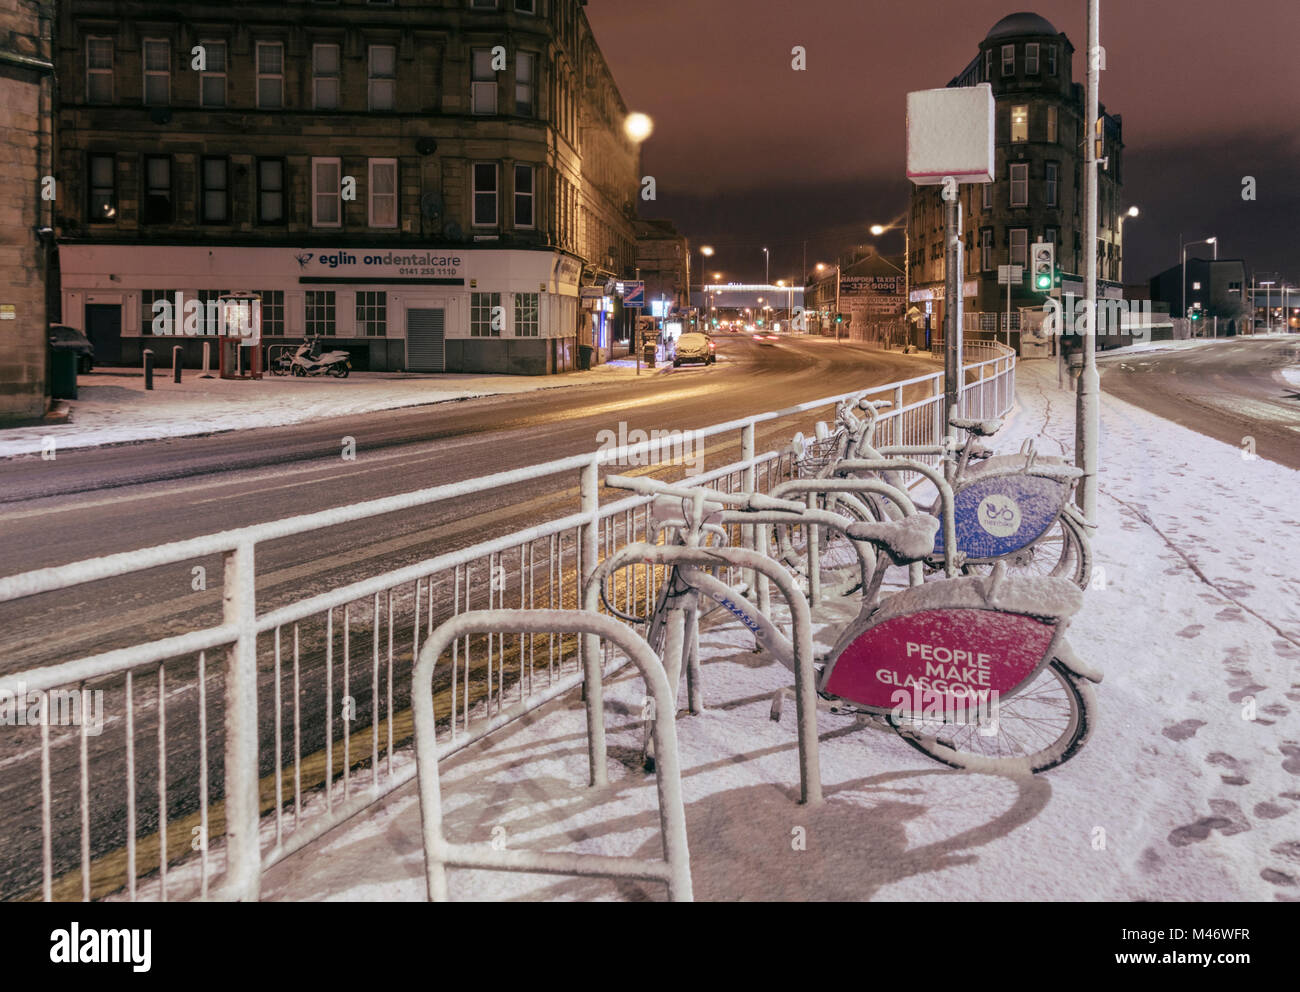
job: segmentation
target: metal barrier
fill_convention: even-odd
[[[658,658],[634,632],[614,619],[587,610],[563,611],[542,610],[522,615],[506,611],[479,611],[462,614],[437,627],[421,651],[412,680],[417,765],[428,896],[431,901],[447,901],[446,866],[502,871],[527,872],[664,881],[672,901],[692,901],[692,887],[675,724],[676,687],[670,687]],[[615,644],[640,671],[654,704],[653,730],[656,746],[656,782],[664,860],[485,848],[481,845],[451,844],[443,833],[432,675],[438,658],[463,637],[503,629],[528,633],[562,632],[589,635]],[[599,725],[603,763],[604,714],[599,707],[601,672],[588,673],[588,713],[590,721],[593,697],[597,702],[594,722],[589,722],[589,740],[593,741]]]
[[[0,877],[0,898],[91,899],[123,892],[129,899],[258,898],[261,872],[415,777],[409,752],[397,753],[413,733],[413,717],[395,666],[414,663],[424,634],[449,617],[480,609],[542,610],[578,607],[583,584],[600,560],[649,536],[649,498],[637,496],[600,505],[598,486],[601,465],[636,464],[659,451],[653,440],[311,514],[0,578],[0,603],[214,556],[224,561],[220,621],[200,629],[0,677],[0,694],[102,691],[114,715],[99,737],[80,727],[10,727],[1,758],[16,795],[29,796],[26,828],[0,836],[0,854],[13,869]],[[259,544],[566,475],[578,479],[576,512],[258,613],[255,570]],[[436,687],[453,701],[441,731],[454,749],[466,746],[515,716],[572,690],[583,678],[581,637],[522,633],[511,626],[457,641],[447,684]],[[789,450],[756,451],[756,428],[864,395],[894,401],[878,422],[877,444],[933,445],[943,441],[941,372],[707,427],[694,433],[697,442],[740,437],[740,460],[691,479],[727,491],[768,491],[791,475]],[[968,367],[961,409],[965,416],[990,417],[1006,413],[1014,398],[1014,355],[993,354]],[[614,591],[623,603],[653,601],[665,566],[644,565]],[[747,526],[734,543],[765,551],[767,528]],[[121,766],[116,786],[91,768]],[[756,583],[761,606],[766,600],[767,578]],[[225,833],[225,844],[213,851],[210,839]],[[77,789],[54,789],[75,779]]]

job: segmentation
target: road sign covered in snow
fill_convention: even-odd
[[[960,183],[987,183],[993,180],[995,160],[994,144],[995,104],[991,85],[982,83],[975,86],[916,91],[907,94],[907,175],[912,182],[921,185],[941,185],[948,176]]]

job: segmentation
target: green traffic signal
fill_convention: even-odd
[[[1036,288],[1040,290],[1048,290],[1052,288],[1053,278],[1050,273],[1040,273],[1037,277]]]

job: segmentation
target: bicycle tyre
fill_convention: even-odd
[[[842,533],[826,528],[819,535],[819,568],[822,593],[827,596],[847,596],[859,591],[862,583],[858,554],[851,541]],[[806,527],[796,524],[774,524],[769,537],[773,554],[802,579],[806,591],[807,569],[807,544]],[[858,522],[873,522],[871,514],[858,499],[848,493],[829,493],[822,497],[819,508],[840,514]]]
[[[1096,724],[1096,700],[1092,684],[1072,672],[1054,658],[1030,687],[999,704],[999,733],[985,738],[967,724],[942,724],[944,728],[961,727],[962,731],[945,738],[916,727],[911,719],[887,716],[886,721],[907,744],[936,761],[952,768],[998,774],[1041,773],[1063,764],[1079,751]],[[1035,750],[1021,753],[1001,753],[1019,748],[1015,735],[1001,733],[1001,726],[1009,715],[1014,720],[1016,706],[1033,709],[1034,701],[1052,686],[1052,679],[1064,689],[1063,696],[1069,703],[1069,713],[1056,737]],[[1037,728],[1041,740],[1042,718],[1031,716],[1024,722],[1015,724],[1020,735]],[[988,743],[988,747],[968,748],[965,742]]]

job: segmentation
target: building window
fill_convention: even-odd
[[[398,212],[397,159],[370,159],[369,164],[369,223],[371,227],[384,228],[396,228],[398,223]]]
[[[1049,75],[1057,75],[1057,47],[1054,43],[1047,46],[1047,71]]]
[[[152,336],[154,332],[154,322],[156,317],[161,316],[166,318],[174,305],[174,292],[169,290],[152,290],[146,289],[141,291],[140,332],[141,336]],[[155,313],[154,303],[160,300],[168,303],[168,309]],[[173,313],[169,315],[173,323],[178,319],[179,315]],[[178,328],[173,327],[169,329],[173,332]]]
[[[257,79],[257,106],[262,109],[279,109],[283,107],[283,45],[278,42],[257,42],[256,47]]]
[[[1025,53],[1025,70],[1026,74],[1035,75],[1039,73],[1039,61],[1040,45],[1037,43],[1027,43]]]
[[[373,111],[390,111],[395,109],[396,46],[388,45],[371,45],[369,49],[369,75],[368,79],[369,109]]]
[[[172,202],[171,159],[167,156],[146,156],[144,162],[145,193],[142,212],[142,222],[146,224],[164,224],[172,221]]]
[[[223,41],[205,41],[200,43],[204,50],[206,68],[200,72],[200,105],[204,107],[224,107],[226,103],[227,59],[227,44]]]
[[[473,166],[473,226],[492,227],[498,224],[497,194],[498,190],[498,169],[495,163],[478,163]]]
[[[1059,230],[1055,227],[1048,227],[1044,229],[1044,235],[1043,239],[1047,244],[1057,245],[1059,241]]]
[[[1010,141],[1014,143],[1028,141],[1028,123],[1029,109],[1027,105],[1013,105],[1011,109]]]
[[[516,165],[514,172],[514,227],[524,229],[535,228],[535,170],[533,166],[523,165]]]
[[[223,289],[206,289],[197,291],[196,295],[201,307],[199,318],[200,333],[216,335],[220,330],[220,316],[219,307],[221,297],[229,294],[229,290]],[[174,319],[179,323],[182,319],[182,315],[174,314]],[[209,304],[213,305],[210,309]]]
[[[1046,162],[1045,167],[1045,187],[1046,207],[1058,207],[1059,165],[1054,162]]]
[[[320,110],[333,110],[339,108],[340,80],[340,50],[338,44],[314,44],[312,51],[313,79],[313,108]]]
[[[378,337],[387,336],[387,293],[382,291],[358,291],[356,295],[356,326],[358,335]]]
[[[539,293],[517,293],[514,298],[514,328],[516,337],[539,337]]]
[[[90,155],[90,174],[88,214],[91,223],[113,223],[116,218],[115,159],[113,155]]]
[[[91,103],[112,103],[114,87],[114,60],[113,43],[112,39],[89,37],[87,41],[87,101]]]
[[[1228,291],[1231,295],[1233,293],[1240,294],[1242,291],[1242,282],[1234,282],[1230,281],[1228,284]]]
[[[342,223],[341,218],[341,160],[337,158],[313,158],[312,163],[312,225],[318,227],[340,227]]]
[[[1010,195],[1009,206],[1014,207],[1028,207],[1028,173],[1029,167],[1027,163],[1011,163],[1010,168]]]
[[[1015,44],[1010,44],[1001,46],[1001,75],[1004,77],[1013,75],[1015,71]]]
[[[516,12],[532,14],[536,14],[536,0],[514,0],[514,8]]]
[[[1023,266],[1027,265],[1028,230],[1024,228],[1013,228],[1009,230],[1010,264]]]
[[[1047,141],[1052,144],[1058,143],[1058,108],[1054,105],[1049,105],[1046,109],[1046,119]]]
[[[993,204],[995,182],[982,183],[982,210],[992,210]]]
[[[515,113],[520,116],[535,116],[535,77],[536,57],[533,53],[519,52],[516,57]]]
[[[160,39],[144,39],[142,43],[144,102],[145,106],[165,106],[170,102],[170,46],[168,41]]]
[[[204,157],[201,161],[201,221],[205,223],[226,223],[229,219],[229,185],[228,162],[225,158],[215,157]]]
[[[305,331],[308,336],[334,336],[336,327],[335,291],[306,291],[305,296]]]
[[[261,298],[260,310],[262,325],[262,334],[268,336],[285,336],[285,314],[284,291],[270,290],[261,290],[256,292]]]
[[[980,232],[980,269],[986,271],[994,269],[994,232],[992,228],[983,228]]]
[[[472,53],[472,113],[478,115],[494,115],[497,111],[498,88],[496,71],[492,68],[493,56],[491,49],[475,49]]]
[[[471,318],[470,329],[471,337],[501,337],[500,322],[501,293],[471,293],[471,305],[470,312]]]
[[[258,221],[262,224],[283,224],[285,220],[285,164],[283,159],[259,159],[257,165],[258,199]]]

